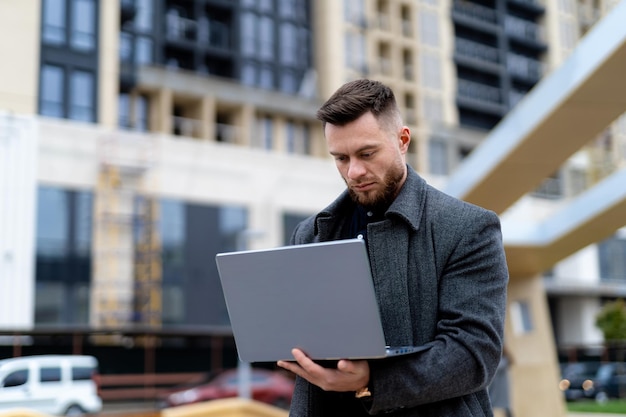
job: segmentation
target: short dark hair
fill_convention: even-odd
[[[316,115],[317,119],[322,121],[324,126],[328,123],[335,125],[342,126],[357,119],[367,112],[370,112],[387,127],[391,127],[396,120],[401,123],[401,119],[394,93],[389,87],[378,81],[367,79],[359,79],[349,82],[343,85],[321,106]]]

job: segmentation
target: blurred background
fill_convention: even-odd
[[[101,398],[106,402],[137,401],[163,405],[162,394],[171,387],[236,367],[237,356],[214,260],[217,252],[284,245],[298,222],[326,206],[345,187],[327,154],[316,109],[342,83],[365,76],[391,85],[412,135],[408,161],[427,181],[449,193],[496,211],[501,216],[511,275],[506,340],[510,353],[512,405],[518,415],[564,415],[566,396],[558,384],[566,364],[581,362],[624,362],[624,306],[619,301],[626,293],[626,213],[623,176],[626,159],[626,109],[621,76],[626,68],[624,36],[615,22],[624,21],[624,2],[604,0],[33,0],[0,2],[0,336],[0,359],[41,354],[89,355],[97,358]]]

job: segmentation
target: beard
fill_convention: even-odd
[[[379,212],[380,210],[384,211],[388,208],[395,198],[400,188],[401,182],[404,176],[404,164],[399,165],[393,165],[386,173],[382,181],[383,188],[364,192],[357,193],[351,188],[347,182],[349,194],[354,202],[374,211]]]

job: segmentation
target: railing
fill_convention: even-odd
[[[461,38],[455,38],[455,52],[462,56],[478,59],[495,63],[499,63],[499,52],[497,48],[492,47],[476,42]]]
[[[475,100],[498,104],[501,104],[501,92],[499,88],[467,80],[458,80],[458,92],[459,96]]]
[[[237,143],[237,139],[241,136],[241,130],[238,126],[227,124],[222,123],[218,123],[216,126],[216,139],[220,142],[233,144]]]
[[[509,53],[507,56],[507,68],[510,73],[516,75],[538,80],[543,76],[544,68],[544,64],[540,61],[517,54]]]
[[[505,32],[510,35],[536,42],[543,42],[545,38],[544,29],[536,23],[515,17],[506,15],[504,23]]]
[[[518,3],[525,4],[536,7],[545,7],[544,1],[542,0],[511,0],[515,3]]]
[[[497,22],[497,16],[495,10],[469,1],[459,0],[454,1],[453,11],[463,16],[489,23],[496,24]]]
[[[181,17],[171,13],[166,14],[166,36],[170,39],[178,39],[195,40],[197,28],[197,22],[191,19]]]
[[[200,138],[201,126],[202,122],[201,120],[183,117],[177,116],[173,116],[173,122],[174,132],[176,135],[188,137],[193,137]]]

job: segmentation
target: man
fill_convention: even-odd
[[[366,239],[374,282],[386,339],[388,345],[428,345],[429,349],[419,353],[392,358],[371,360],[341,360],[331,367],[325,367],[313,361],[297,348],[292,351],[295,361],[279,361],[278,365],[295,373],[297,377],[291,416],[353,416],[383,413],[390,416],[492,416],[487,389],[501,356],[508,275],[501,237],[499,220],[494,213],[453,198],[429,186],[405,161],[411,138],[409,128],[404,126],[392,90],[379,82],[363,79],[347,83],[338,89],[316,114],[323,123],[328,148],[348,189],[323,211],[299,224],[292,237],[292,245],[357,237]]]

